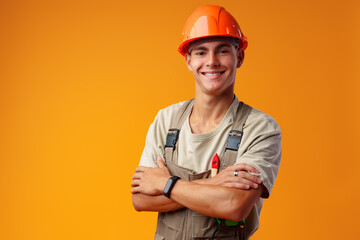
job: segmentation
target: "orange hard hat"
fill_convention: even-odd
[[[201,38],[212,37],[231,37],[239,39],[239,42],[242,49],[245,50],[248,44],[247,39],[243,34],[237,22],[233,16],[222,7],[214,5],[205,5],[199,7],[190,15],[185,24],[182,34],[182,42],[178,49],[178,51],[184,56],[188,51],[188,47],[191,42]]]

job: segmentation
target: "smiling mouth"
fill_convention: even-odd
[[[202,74],[206,76],[217,76],[222,74],[226,72],[224,71],[220,72],[213,73],[203,72]]]

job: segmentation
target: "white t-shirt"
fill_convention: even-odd
[[[258,174],[267,190],[261,197],[267,198],[270,194],[274,184],[279,169],[282,149],[282,137],[280,129],[275,120],[270,116],[254,108],[248,117],[243,130],[244,132],[238,152],[236,163],[246,163],[254,167],[261,172]],[[178,145],[178,164],[183,167],[191,169],[197,173],[203,172],[211,169],[211,162],[215,153],[218,153],[221,163],[221,154],[224,150],[229,132],[232,128],[233,120],[239,104],[239,100],[236,96],[222,121],[216,128],[209,132],[204,134],[192,134],[189,122],[189,115],[180,130]],[[157,167],[156,160],[159,155],[164,159],[164,147],[168,130],[170,127],[173,118],[184,103],[180,102],[159,111],[153,123],[151,124],[147,134],[145,147],[142,154],[140,162],[140,166]]]

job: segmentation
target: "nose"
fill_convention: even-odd
[[[209,67],[218,67],[219,65],[219,61],[217,56],[215,52],[210,51],[208,55],[207,53],[207,60],[206,65]]]

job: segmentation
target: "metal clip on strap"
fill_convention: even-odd
[[[180,130],[178,129],[169,129],[166,139],[165,149],[167,147],[172,147],[174,151],[175,149],[176,143],[178,139],[179,133]]]
[[[226,150],[238,151],[243,134],[243,132],[241,131],[235,130],[231,130],[228,137],[227,141]]]

